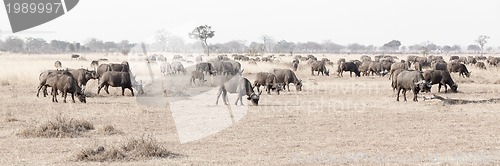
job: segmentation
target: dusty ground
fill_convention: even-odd
[[[215,106],[216,91],[190,87],[200,91],[197,97],[182,96],[166,100],[160,92],[147,91],[147,95],[138,98],[120,95],[118,88],[110,88],[111,95],[104,94],[96,95],[97,83],[93,79],[88,83],[89,103],[52,103],[49,97],[35,97],[39,72],[52,68],[54,60],[61,60],[66,67],[88,67],[91,61],[79,60],[70,60],[69,55],[1,55],[0,60],[0,107],[0,165],[93,165],[97,164],[116,165],[155,165],[176,164],[183,165],[242,165],[349,164],[405,163],[428,164],[447,164],[500,163],[500,103],[491,103],[456,105],[444,105],[440,100],[425,100],[420,97],[418,102],[397,102],[387,77],[372,77],[350,78],[347,73],[341,79],[336,76],[311,76],[308,66],[302,66],[297,75],[304,83],[303,92],[295,92],[295,87],[291,85],[291,92],[269,95],[262,93],[260,106],[231,107],[223,106],[222,101]],[[179,158],[167,159],[157,158],[135,161],[95,163],[75,161],[75,155],[83,149],[88,148],[119,145],[128,139],[146,136],[154,137],[167,149],[185,156]],[[110,124],[125,134],[109,136],[92,131],[79,138],[26,138],[15,135],[24,129],[39,125],[58,116],[91,121],[97,129]],[[459,86],[459,94],[438,94],[448,98],[474,100],[497,98],[500,90],[500,75],[495,67],[482,72],[473,66],[468,68],[473,71],[471,78],[458,78],[457,74],[452,75]],[[252,81],[256,72],[269,70],[275,66],[282,67],[286,66],[260,63],[256,66],[243,63],[244,75]],[[145,75],[147,71],[131,64],[135,74]],[[107,56],[113,63],[128,59],[121,56]],[[102,55],[87,55],[86,60],[98,59]],[[177,81],[188,84],[187,77],[180,76]],[[338,55],[353,60],[360,55]],[[236,100],[235,96],[228,96],[231,104]],[[153,66],[154,73],[159,73],[157,67]],[[437,86],[433,86],[433,93],[437,93]],[[334,61],[338,57],[327,56]],[[432,94],[421,94],[428,97]],[[282,61],[288,62],[290,57]]]

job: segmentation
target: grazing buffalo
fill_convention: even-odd
[[[221,64],[221,71],[223,75],[234,75],[237,74],[233,71],[235,71],[233,65],[233,63],[226,61],[222,61]]]
[[[171,68],[174,72],[174,74],[177,74],[181,72],[185,75],[187,72],[187,70],[186,70],[181,62],[172,62],[171,67]]]
[[[423,75],[424,79],[432,85],[437,84],[438,84],[438,92],[440,92],[441,86],[444,85],[445,89],[445,93],[447,93],[448,92],[447,85],[450,86],[451,92],[452,92],[456,93],[457,91],[458,85],[456,84],[455,83],[451,77],[448,71],[438,70],[428,70],[423,73]]]
[[[358,69],[362,74],[364,76],[368,76],[369,74],[369,70],[370,64],[373,62],[369,61],[364,61],[358,68]]]
[[[163,75],[163,76],[172,75],[174,74],[174,72],[171,67],[170,63],[166,62],[162,62],[160,65],[160,70]]]
[[[95,71],[90,71],[86,69],[69,69],[69,71],[73,76],[76,80],[78,84],[78,85],[81,89],[82,93],[86,93],[85,92],[86,83],[91,79],[97,79]]]
[[[72,95],[72,102],[75,103],[74,96],[76,95],[80,102],[85,103],[86,103],[85,95],[82,92],[76,81],[72,76],[64,74],[56,74],[54,75],[50,75],[47,79],[46,85],[44,86],[48,86],[52,87],[52,94],[53,96],[52,101],[54,102],[58,102],[57,99],[57,90],[61,91],[62,95],[63,98],[64,96],[64,103],[66,103],[67,93],[71,93]]]
[[[422,71],[422,66],[420,62],[415,62],[413,65],[415,70],[418,71]]]
[[[205,81],[204,74],[204,73],[200,71],[193,71],[191,72],[190,85],[194,84],[196,85],[195,79],[198,79],[201,83],[202,81],[202,83],[207,81],[206,79]]]
[[[448,66],[448,70],[450,73],[457,72],[460,74],[458,75],[464,77],[462,78],[468,77],[466,78],[470,77],[470,73],[467,69],[465,65],[461,63],[448,63],[447,68]]]
[[[71,76],[72,76],[70,72],[67,71],[69,70],[49,70],[42,72],[39,76],[39,86],[37,87],[38,91],[37,93],[37,97],[39,97],[40,90],[42,90],[42,92],[45,98],[48,94],[46,89],[47,85],[51,86],[50,85],[46,83],[48,78],[53,76],[57,74],[65,74]],[[43,91],[42,89],[43,87]]]
[[[311,75],[314,75],[314,71],[318,71],[317,75],[319,75],[320,72],[322,75],[326,75],[329,76],[329,71],[327,68],[326,70],[325,61],[316,61],[312,63],[311,71]]]
[[[406,71],[403,69],[399,69],[395,70],[391,75],[393,76],[391,76],[392,78],[391,82],[391,86],[393,89],[393,91],[395,91],[397,87],[397,77],[402,71]]]
[[[478,62],[476,63],[476,67],[478,67],[478,68],[486,70],[486,66],[485,66],[484,62]]]
[[[77,59],[81,56],[77,54],[76,54],[72,54],[71,57],[71,59]]]
[[[57,60],[58,61],[55,61],[54,65],[56,69],[56,70],[60,70],[62,67],[62,63],[61,62]]]
[[[237,93],[238,97],[236,101],[235,100],[235,104],[236,106],[239,100],[241,105],[243,105],[243,103],[242,96],[247,95],[247,99],[251,101],[253,105],[257,106],[260,98],[261,92],[258,94],[255,93],[249,80],[243,77],[239,76],[235,76],[223,84],[219,89],[219,91],[217,95],[216,105],[218,105],[218,103],[221,93],[225,105],[228,105],[227,101],[228,101],[227,93]]]
[[[100,79],[103,74],[108,71],[112,71],[111,65],[107,64],[103,64],[99,65],[96,71],[96,77]]]
[[[399,69],[408,70],[408,66],[409,67],[406,63],[407,62],[395,62],[397,63],[393,63],[390,68],[390,72],[389,79],[390,80],[393,75],[393,73],[394,71]]]
[[[447,63],[433,62],[432,65],[431,64],[433,70],[442,70],[446,71],[448,70],[447,65]]]
[[[129,70],[129,66],[128,62],[124,61],[120,64],[116,64],[112,63],[110,64],[111,68],[111,71],[116,71],[127,72],[131,71]]]
[[[292,62],[292,67],[293,71],[296,71],[298,68],[299,63],[300,63],[298,59],[294,59]]]
[[[124,92],[125,88],[129,89],[131,91],[131,95],[134,96],[134,93],[132,87],[132,83],[130,75],[130,73],[128,72],[106,71],[108,72],[103,73],[99,81],[99,84],[97,93],[99,94],[101,89],[103,86],[107,94],[109,94],[108,88],[109,86],[116,87],[121,87],[122,89],[122,96],[124,96]]]
[[[421,72],[417,71],[410,71],[406,70],[397,75],[397,81],[396,85],[398,93],[397,94],[397,101],[399,101],[400,92],[403,91],[404,101],[407,101],[406,96],[406,92],[409,90],[413,91],[414,96],[413,101],[415,102],[419,101],[417,99],[417,94],[420,92],[418,91],[423,92],[430,91],[431,85],[425,81]]]
[[[290,91],[289,84],[292,83],[295,85],[297,91],[301,91],[302,89],[302,80],[300,80],[298,79],[293,71],[289,69],[273,69],[273,73],[276,77],[277,79],[277,83],[281,83],[283,84],[283,88],[284,90],[288,89],[288,91]]]
[[[205,73],[207,74],[214,75],[216,74],[216,70],[214,70],[214,68],[212,64],[207,62],[198,62],[200,63],[196,64],[196,71],[206,72]]]
[[[256,78],[254,82],[254,88],[256,87],[258,92],[260,92],[260,86],[264,86],[267,88],[265,88],[268,94],[270,94],[271,90],[274,89],[276,90],[278,95],[279,95],[279,93],[282,89],[282,83],[276,83],[278,82],[276,77],[274,74],[266,72],[259,72],[258,74],[257,72]]]
[[[360,77],[360,72],[357,65],[353,62],[346,62],[341,64],[340,64],[338,68],[338,76],[343,77],[343,72],[348,71],[350,72],[350,77],[352,77],[352,72],[354,72],[357,77]]]

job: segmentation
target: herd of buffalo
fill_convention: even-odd
[[[264,86],[268,94],[275,90],[278,95],[282,89],[290,91],[289,84],[294,84],[298,92],[302,90],[302,81],[298,79],[294,71],[298,70],[302,63],[306,63],[311,69],[311,75],[330,75],[330,71],[327,67],[337,65],[337,77],[343,77],[344,72],[354,73],[356,77],[367,76],[383,76],[388,75],[392,88],[397,91],[397,102],[402,91],[406,102],[406,92],[411,90],[414,94],[413,101],[417,101],[417,93],[422,92],[430,92],[431,85],[438,84],[438,93],[443,85],[447,93],[449,87],[451,92],[457,92],[458,85],[453,80],[450,73],[459,73],[459,77],[469,77],[471,73],[465,65],[474,65],[481,69],[486,69],[486,63],[491,66],[500,65],[500,57],[471,56],[463,57],[453,56],[447,61],[441,56],[408,56],[406,60],[399,60],[394,56],[382,55],[374,56],[373,61],[370,56],[364,55],[357,59],[348,61],[344,58],[340,58],[336,64],[327,58],[319,59],[312,55],[304,56],[297,55],[291,63],[290,69],[274,69],[270,72],[257,72],[253,83],[246,78],[242,76],[243,70],[240,61],[246,61],[250,64],[255,64],[259,61],[269,62],[280,58],[272,56],[257,58],[251,58],[247,56],[234,54],[232,60],[226,55],[220,55],[213,59],[204,62],[201,56],[195,58],[196,63],[195,70],[190,72],[191,76],[189,82],[196,84],[196,80],[204,83],[206,76],[226,75],[232,77],[220,86],[217,96],[217,105],[221,94],[224,102],[227,106],[227,93],[238,93],[238,98],[234,104],[237,105],[238,101],[243,105],[242,96],[246,96],[256,106],[261,95],[260,86]],[[52,102],[57,102],[57,96],[60,91],[65,103],[68,92],[70,93],[73,101],[75,95],[81,102],[86,103],[85,86],[90,79],[98,79],[98,95],[102,87],[109,94],[108,87],[121,87],[123,96],[125,89],[129,89],[134,97],[134,88],[142,94],[142,82],[136,80],[130,70],[129,64],[125,61],[120,64],[99,64],[99,61],[91,61],[92,70],[84,69],[62,69],[61,61],[55,61],[56,70],[49,70],[42,72],[39,76],[38,97],[41,90],[44,96],[48,96],[47,87],[51,87]],[[166,62],[166,57],[160,65],[160,71],[164,76],[168,75],[187,74],[187,70],[179,60],[183,56],[176,56],[171,63]],[[257,92],[253,91],[257,87]]]

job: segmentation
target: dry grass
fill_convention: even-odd
[[[55,138],[72,138],[80,136],[85,132],[95,129],[92,123],[88,121],[82,120],[78,120],[70,119],[60,116],[58,116],[52,120],[45,123],[35,128],[26,129],[17,134],[20,136],[27,137]]]
[[[123,134],[123,131],[117,129],[111,125],[107,125],[105,126],[99,130],[100,133],[106,135],[116,135]]]
[[[111,147],[109,150],[104,147],[99,147],[96,149],[88,148],[81,151],[76,155],[76,160],[81,161],[91,161],[95,162],[114,161],[144,160],[150,158],[173,158],[180,157],[181,155],[169,151],[158,143],[156,140],[150,137],[146,138],[143,137],[138,139],[132,139],[122,145]]]

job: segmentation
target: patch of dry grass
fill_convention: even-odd
[[[99,130],[99,132],[105,135],[112,135],[123,134],[123,132],[122,131],[117,129],[111,125],[107,125],[105,126]]]
[[[112,147],[108,149],[101,146],[96,149],[88,148],[81,151],[76,155],[76,160],[81,161],[91,161],[95,162],[114,161],[144,160],[150,158],[172,158],[181,157],[182,155],[171,152],[162,146],[154,139],[150,137],[144,138],[132,139],[124,144]]]
[[[20,136],[27,137],[55,138],[72,138],[77,137],[83,135],[81,134],[90,130],[94,130],[94,126],[91,122],[83,120],[78,120],[70,119],[60,116],[58,116],[52,120],[45,123],[37,127],[33,128],[26,129],[17,134]]]

